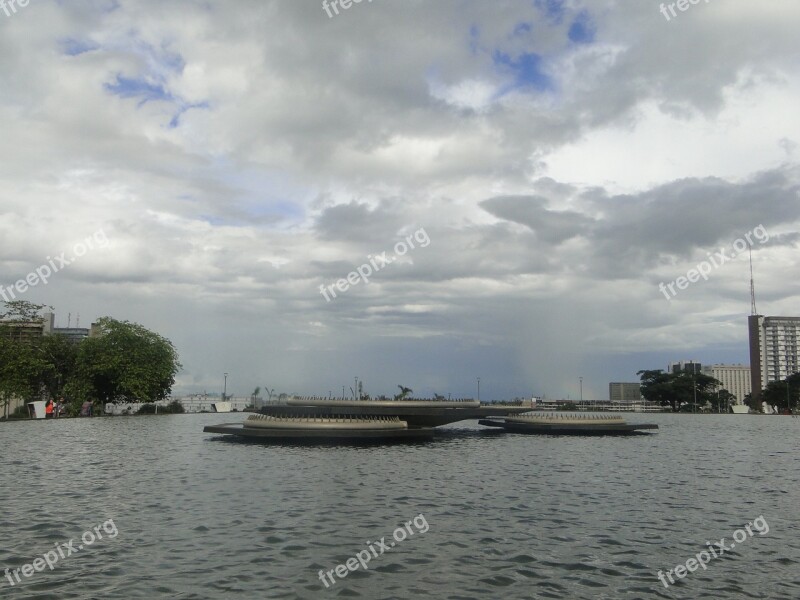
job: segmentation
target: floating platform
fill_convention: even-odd
[[[510,432],[529,434],[570,435],[632,435],[644,430],[658,430],[658,424],[629,424],[621,417],[617,416],[611,417],[603,415],[520,415],[499,418],[479,419],[479,424],[491,427],[498,427]]]
[[[406,422],[394,417],[359,418],[345,415],[335,416],[251,415],[242,423],[205,426],[203,432],[224,434],[253,439],[277,439],[289,441],[381,441],[407,439],[428,439],[434,436],[432,428],[420,428],[410,429]]]

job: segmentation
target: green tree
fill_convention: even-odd
[[[402,400],[406,399],[409,395],[413,393],[413,389],[400,385],[396,386],[401,390],[400,394],[395,395],[394,400]]]
[[[20,325],[27,323],[34,323],[42,320],[41,311],[45,308],[53,308],[48,306],[21,300],[15,300],[4,303],[0,316],[0,415],[7,415],[7,409],[13,398],[25,400],[36,398],[41,394],[44,379],[53,374],[53,366],[48,363],[45,355],[40,348],[42,338],[26,338]]]
[[[646,400],[656,402],[664,406],[670,406],[673,412],[685,411],[691,412],[697,411],[699,407],[709,403],[713,405],[716,394],[715,389],[722,383],[709,376],[699,373],[693,374],[688,372],[670,373],[665,373],[661,370],[644,370],[637,373],[640,377],[642,394]]]
[[[718,412],[729,413],[731,405],[736,403],[736,396],[731,393],[726,389],[722,389],[712,395],[711,400],[714,412]]]
[[[170,341],[138,324],[106,317],[97,321],[100,335],[83,340],[80,345],[75,366],[75,376],[67,385],[67,391],[78,400],[97,400],[103,403],[132,401],[150,402],[163,399],[169,395],[177,373],[181,367],[176,350]]]
[[[798,406],[798,402],[800,398],[800,373],[795,373],[784,380],[771,382],[767,386],[762,392],[760,399],[770,405],[775,406],[781,411],[788,410],[796,410]]]
[[[79,347],[64,336],[56,334],[40,338],[34,342],[33,346],[48,366],[41,373],[41,384],[47,391],[50,396],[56,398],[63,395],[65,387],[75,376],[76,366]]]
[[[37,398],[41,391],[41,383],[44,373],[51,371],[48,364],[33,345],[19,342],[13,339],[0,335],[0,414],[7,415],[7,409],[11,401],[15,398],[26,400]]]
[[[752,393],[747,393],[743,400],[744,404],[748,406],[750,410],[758,413],[762,412],[761,406],[761,402],[754,399]]]

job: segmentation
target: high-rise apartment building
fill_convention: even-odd
[[[800,345],[800,317],[771,317],[759,315],[750,315],[748,319],[750,350],[750,365],[753,397],[758,398],[762,390],[770,382],[784,380],[789,376],[800,371],[800,357],[797,350]]]

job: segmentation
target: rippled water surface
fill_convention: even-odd
[[[201,431],[204,425],[242,419],[239,415],[188,415],[48,421],[0,424],[4,468],[0,474],[0,569],[17,568],[70,541],[99,525],[103,538],[12,586],[5,576],[0,582],[1,598],[445,598],[800,598],[800,499],[799,420],[791,417],[628,415],[630,422],[656,422],[662,427],[657,434],[625,438],[538,437],[499,433],[468,422],[448,427],[432,442],[364,447],[298,446],[234,442]],[[754,535],[668,589],[656,577],[724,538],[729,546],[735,531],[763,514],[770,532]],[[416,517],[429,527],[409,526],[414,534],[349,575],[326,588],[318,577],[385,537],[388,545],[397,526]]]

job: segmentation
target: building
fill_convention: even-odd
[[[800,363],[798,353],[798,347],[800,340],[800,317],[786,317],[755,315],[750,315],[748,319],[750,350],[750,364],[753,399],[758,399],[762,390],[771,382],[784,380],[789,376],[800,371]]]
[[[743,406],[745,396],[751,393],[751,373],[750,366],[746,365],[737,365],[715,364],[702,367],[703,374],[714,378],[721,382],[721,386],[717,387],[717,391],[723,389],[727,390],[736,397],[736,403]]]
[[[78,344],[84,339],[90,337],[90,329],[86,328],[80,328],[77,327],[73,328],[53,328],[53,335],[60,335],[66,337],[71,343]]]
[[[611,402],[637,402],[642,400],[641,389],[641,384],[638,382],[629,383],[621,382],[611,382],[609,385],[609,398]]]
[[[55,315],[50,312],[44,312],[40,318],[30,321],[0,320],[3,334],[16,340],[29,340],[51,335],[63,335],[71,342],[76,344],[88,337],[94,337],[101,334],[97,323],[92,323],[91,328],[69,327],[64,328],[54,327]]]
[[[694,361],[680,361],[678,362],[671,362],[669,363],[667,372],[673,374],[681,373],[682,372],[698,374],[702,372],[702,364]]]
[[[0,322],[0,324],[3,334],[12,339],[20,341],[30,340],[53,334],[54,313],[44,313],[41,318],[30,321],[23,321],[5,320]]]

